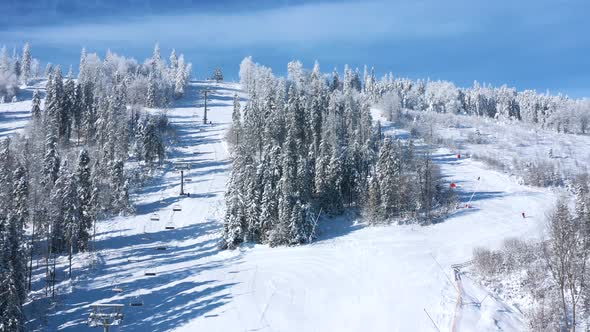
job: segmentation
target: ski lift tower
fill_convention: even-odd
[[[190,170],[192,165],[189,163],[176,163],[174,166],[175,169],[179,171],[180,171],[181,175],[180,190],[180,196],[185,195],[184,190],[184,171],[186,171]]]
[[[88,325],[91,327],[104,327],[104,332],[109,332],[111,326],[115,326],[120,325],[123,319],[123,313],[122,313],[124,305],[122,304],[94,304],[90,305],[92,310],[88,318]]]
[[[211,90],[207,87],[201,92],[202,93],[204,100],[204,111],[203,120],[203,124],[207,124],[207,100],[208,96],[211,92]]]

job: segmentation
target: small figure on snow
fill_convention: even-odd
[[[479,175],[477,179],[479,182],[480,178]]]
[[[460,159],[461,158],[461,154],[459,154],[461,153],[457,154],[457,159]]]
[[[522,212],[521,214],[523,219],[525,219],[526,218],[525,213],[526,212]]]

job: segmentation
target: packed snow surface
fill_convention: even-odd
[[[36,313],[29,325],[39,330],[58,331],[91,331],[86,322],[92,303],[119,303],[125,305],[122,325],[111,327],[112,331],[436,331],[435,324],[443,331],[520,331],[524,329],[522,313],[496,299],[487,300],[480,306],[472,304],[484,298],[486,290],[467,279],[456,280],[450,265],[468,261],[475,246],[498,248],[507,237],[540,238],[544,227],[544,212],[552,207],[555,197],[551,191],[519,185],[507,175],[490,170],[481,163],[470,159],[458,159],[454,151],[444,149],[434,150],[434,156],[448,182],[456,182],[463,207],[469,201],[471,208],[459,208],[452,216],[433,226],[389,226],[367,227],[353,217],[322,220],[317,241],[310,245],[272,248],[262,245],[244,246],[236,251],[221,251],[217,248],[224,214],[224,190],[231,167],[225,133],[231,121],[233,97],[236,92],[245,98],[238,85],[230,83],[192,82],[188,94],[167,114],[177,129],[179,141],[164,172],[133,197],[138,212],[134,216],[113,218],[98,223],[96,262],[90,270],[91,255],[82,254],[75,257],[74,280],[60,282],[58,302],[50,307],[40,300],[28,305],[28,311]],[[171,166],[178,161],[192,163],[185,189],[191,197],[179,196],[180,173]],[[208,106],[211,125],[202,125],[203,109],[195,96],[206,86],[213,90]],[[41,298],[44,270],[40,264],[35,273],[36,298]],[[58,260],[62,270],[67,268],[67,256]],[[459,289],[463,298],[462,305],[457,305]],[[181,205],[181,211],[173,211],[173,205]],[[141,301],[144,306],[129,306]],[[160,220],[151,220],[156,213]]]

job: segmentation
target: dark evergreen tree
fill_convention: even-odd
[[[32,102],[32,106],[31,113],[33,121],[37,128],[40,124],[42,120],[42,112],[40,107],[41,101],[40,94],[38,89],[36,89],[33,94]]]
[[[93,190],[91,180],[91,171],[90,158],[87,149],[83,149],[79,152],[76,174],[76,181],[78,185],[77,192],[77,199],[79,203],[79,214],[78,218],[80,222],[78,233],[76,237],[78,241],[77,246],[80,251],[87,251],[89,248],[89,241],[94,219],[94,213],[92,203],[92,198]]]

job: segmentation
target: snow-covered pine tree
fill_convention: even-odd
[[[64,199],[67,195],[71,174],[68,168],[67,160],[64,160],[59,167],[59,172],[54,184],[51,188],[51,192],[50,199],[51,203],[50,210],[50,218],[51,222],[50,231],[50,240],[51,252],[56,253],[62,252],[65,250],[68,243],[68,238],[66,238],[67,226],[66,222],[64,219],[64,212],[68,208],[64,206]]]
[[[239,138],[241,130],[242,125],[241,124],[241,115],[239,98],[238,93],[234,94],[233,106],[232,119],[232,130],[235,136],[236,142],[236,144],[239,144]]]
[[[45,87],[45,97],[44,106],[45,110],[43,120],[45,124],[49,122],[48,109],[49,105],[52,105],[53,101],[54,92],[55,92],[53,88],[53,73],[51,72],[47,75],[47,79]]]
[[[87,82],[83,83],[82,94],[82,105],[81,114],[82,118],[81,123],[85,136],[85,140],[89,143],[92,142],[95,137],[96,133],[96,120],[97,122],[96,110],[97,108],[94,102],[93,82]]]
[[[31,113],[35,130],[41,124],[42,120],[42,111],[40,106],[41,102],[41,99],[40,94],[38,89],[35,89],[32,100],[32,106]]]
[[[247,171],[252,171],[251,165],[253,164],[252,158],[248,155],[247,150],[238,147],[238,149],[233,157],[233,166],[228,183],[225,196],[226,206],[226,214],[224,220],[224,227],[222,248],[234,249],[244,241],[247,232],[246,209],[246,189],[250,181],[250,175]]]
[[[162,59],[161,61],[161,56],[159,43],[156,43],[154,47],[154,49],[152,59],[152,72],[157,72],[159,69],[161,65]]]
[[[67,122],[68,120],[65,108],[65,96],[62,76],[60,66],[57,66],[52,76],[51,85],[49,88],[52,90],[47,93],[51,96],[48,102],[46,100],[46,114],[47,116],[46,123],[52,123],[55,127],[58,140],[63,141],[66,135],[67,129]]]
[[[13,202],[13,206],[12,210],[14,214],[15,221],[23,231],[24,231],[29,215],[29,204],[28,200],[29,188],[29,184],[27,172],[23,166],[19,165],[14,172],[13,177],[14,181]]]
[[[81,85],[85,85],[89,79],[88,76],[87,69],[88,71],[87,64],[87,53],[85,48],[82,48],[80,57],[79,68],[78,77],[78,81],[77,83]]]
[[[383,214],[381,210],[382,209],[381,192],[380,183],[377,176],[372,176],[369,183],[369,187],[368,198],[366,202],[365,209],[365,216],[370,224],[375,224],[379,222]]]
[[[155,117],[150,117],[147,121],[143,132],[142,139],[142,159],[148,163],[154,163],[156,159],[160,162],[163,162],[165,153],[164,147],[157,125]]]
[[[156,91],[156,84],[154,76],[150,72],[150,75],[148,81],[148,90],[146,100],[146,105],[151,108],[157,107],[158,103]]]
[[[316,62],[313,69],[311,76],[312,93],[309,114],[310,112],[310,122],[314,145],[314,149],[316,150],[316,155],[319,148],[321,137],[324,113],[327,108],[327,89],[321,73],[319,63]]]
[[[260,226],[259,233],[261,242],[267,242],[269,238],[270,232],[273,227],[278,224],[278,203],[276,198],[280,196],[278,186],[282,171],[279,162],[281,157],[280,146],[275,146],[267,145],[263,161],[260,167],[263,169],[262,184],[263,189],[261,202],[259,222]]]
[[[49,77],[49,75],[53,73],[54,69],[52,64],[51,63],[47,63],[47,65],[46,65],[44,73],[45,77]]]
[[[57,138],[53,131],[55,129],[49,128],[46,138],[45,145],[45,151],[43,165],[42,175],[42,179],[41,183],[45,186],[45,188],[51,189],[57,179],[60,168],[60,159],[57,148]]]
[[[76,173],[76,180],[78,185],[77,194],[79,205],[79,225],[78,233],[76,237],[78,241],[77,246],[80,251],[87,251],[89,248],[89,241],[94,219],[94,213],[92,203],[92,194],[93,190],[91,180],[91,171],[90,158],[87,149],[83,149],[79,152]]]
[[[27,85],[31,77],[31,68],[32,60],[29,43],[25,43],[24,47],[23,48],[22,58],[21,73],[21,81],[23,84]]]
[[[111,194],[111,198],[110,205],[112,208],[112,210],[118,213],[125,213],[129,211],[129,201],[128,184],[124,172],[124,162],[121,160],[115,160],[110,163],[110,173],[109,180]]]
[[[82,136],[83,122],[84,102],[83,98],[84,98],[83,88],[81,84],[75,84],[74,95],[72,101],[72,108],[71,112],[72,120],[72,125],[75,130],[76,134],[77,145],[80,145],[80,141]]]
[[[175,74],[176,70],[179,66],[179,64],[175,49],[172,49],[170,57],[170,67]]]
[[[71,66],[70,68],[67,79],[64,85],[64,92],[62,106],[62,110],[60,118],[61,122],[61,134],[63,142],[69,143],[71,136],[71,131],[74,114],[76,113],[75,107],[77,106],[76,99],[76,86],[73,77],[73,72]]]
[[[13,214],[9,214],[5,222],[6,228],[3,235],[3,241],[1,251],[2,257],[0,257],[0,290],[3,294],[0,298],[0,328],[4,331],[14,331],[19,332],[24,330],[25,319],[23,309],[23,305],[26,298],[26,265],[23,242],[23,232]]]
[[[184,61],[184,56],[181,56],[179,60],[178,59],[175,68],[174,66],[175,73],[174,80],[175,78],[174,90],[176,99],[184,95],[185,91],[185,87],[187,83],[187,78],[186,67]]]
[[[332,91],[340,89],[341,85],[341,84],[338,72],[336,68],[335,67],[332,74],[331,91]]]
[[[53,202],[56,203],[55,209],[59,210],[54,216],[60,220],[54,220],[54,228],[61,228],[59,230],[54,229],[53,235],[56,245],[54,248],[58,252],[67,250],[69,259],[69,276],[71,279],[72,273],[71,269],[73,254],[79,249],[77,248],[80,223],[80,207],[77,189],[78,184],[75,174],[69,170],[67,162],[65,160],[60,169],[60,176],[56,182],[54,189],[54,193]]]
[[[223,81],[224,77],[221,68],[216,68],[214,72],[213,79],[214,80],[218,83]]]
[[[245,222],[247,226],[244,240],[248,242],[259,242],[261,237],[260,230],[260,220],[261,204],[263,189],[262,185],[263,171],[264,171],[260,165],[255,171],[254,169],[255,165],[247,165],[246,172],[249,180],[246,187],[245,208]]]
[[[383,215],[382,216],[383,220],[388,220],[398,216],[400,209],[400,205],[399,190],[402,189],[399,185],[400,183],[399,179],[401,174],[399,174],[400,164],[401,163],[400,156],[393,141],[389,138],[386,138],[383,143],[379,155],[379,159],[377,163],[376,175],[379,179],[381,192],[382,208]]]

